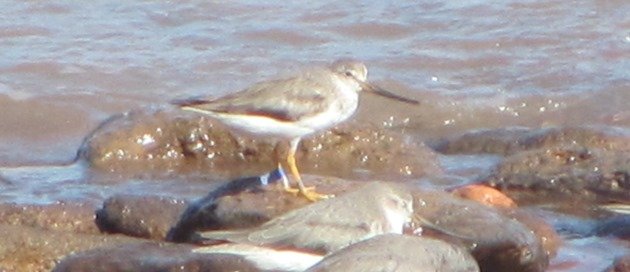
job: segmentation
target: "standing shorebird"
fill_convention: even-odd
[[[410,104],[418,104],[418,101],[398,96],[366,82],[367,76],[367,68],[362,62],[340,59],[327,68],[313,69],[298,76],[277,80],[260,82],[242,91],[213,100],[201,100],[197,99],[174,102],[180,109],[196,112],[213,117],[231,127],[254,136],[266,136],[289,141],[289,149],[286,162],[298,187],[297,189],[291,188],[286,178],[283,179],[285,191],[301,194],[312,201],[328,197],[304,186],[295,162],[295,153],[302,137],[331,127],[351,117],[358,107],[359,92],[364,91],[373,93]],[[276,157],[278,167],[282,167],[281,159]]]

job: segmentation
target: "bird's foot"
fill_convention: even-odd
[[[334,197],[334,195],[331,195],[321,194],[315,191],[315,187],[311,187],[295,188],[288,187],[283,189],[286,191],[297,196],[299,196],[300,195],[313,202]]]

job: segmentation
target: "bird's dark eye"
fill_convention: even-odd
[[[350,72],[348,71],[344,73],[346,74],[344,75],[351,77],[354,75]]]

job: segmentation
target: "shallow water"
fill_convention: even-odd
[[[81,166],[77,168],[61,166],[72,162],[84,137],[110,115],[138,108],[162,106],[172,99],[202,95],[217,96],[241,89],[256,81],[288,74],[309,65],[324,65],[342,56],[363,60],[370,69],[370,79],[385,88],[422,100],[421,107],[402,106],[392,109],[382,109],[377,98],[365,99],[357,119],[397,127],[418,139],[434,139],[475,129],[515,126],[539,127],[557,125],[598,124],[630,127],[630,16],[630,3],[626,1],[501,1],[433,2],[371,4],[339,1],[285,4],[236,1],[228,3],[210,3],[195,1],[112,3],[108,1],[53,3],[34,1],[4,1],[0,13],[0,90],[0,175],[8,179],[12,189],[3,191],[2,201],[44,202],[93,196],[98,199],[117,190],[101,192],[79,182],[84,178]],[[483,158],[480,165],[471,164],[476,158],[453,158],[442,160],[448,171],[467,177],[493,164],[491,159]],[[151,193],[170,190],[160,183]],[[128,190],[139,190],[144,186],[129,186]]]

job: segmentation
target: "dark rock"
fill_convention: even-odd
[[[558,249],[562,244],[562,239],[558,234],[552,225],[551,225],[542,218],[529,210],[523,209],[512,209],[508,210],[503,210],[503,213],[510,218],[517,220],[531,230],[538,239],[543,248],[545,253],[548,257],[548,259],[553,259],[557,254]]]
[[[121,195],[116,195],[107,199],[104,203],[102,208],[97,213],[96,221],[101,231],[112,233],[122,233],[130,236],[160,240],[165,238],[170,228],[175,225],[180,215],[184,211],[186,204],[184,201],[167,197],[151,196]]]
[[[445,193],[435,192],[426,192],[413,190],[414,202],[413,233],[425,236],[432,236],[456,244],[463,245],[469,248],[477,261],[482,271],[544,271],[549,262],[548,257],[540,242],[539,238],[535,236],[533,232],[523,224],[506,216],[502,212],[479,203],[458,198]]]
[[[628,129],[616,127],[605,127],[585,126],[583,127],[557,127],[538,129],[533,129],[520,127],[500,129],[476,131],[436,142],[430,145],[440,152],[447,154],[469,154],[488,153],[506,155],[514,154],[522,151],[543,148],[553,148],[553,147],[570,145],[609,150],[621,150],[630,151],[630,132]]]
[[[118,245],[137,240],[129,237],[110,235],[76,234],[78,233],[53,231],[30,227],[20,226],[0,225],[0,236],[3,240],[0,244],[0,266],[8,271],[22,272],[43,271],[50,271],[59,260],[70,253],[86,250],[105,245]]]
[[[591,149],[573,146],[564,146],[522,152],[508,157],[487,176],[479,179],[484,183],[500,189],[520,201],[560,200],[564,199],[569,201],[579,199],[583,204],[586,200],[607,202],[612,201],[627,201],[630,197],[630,152],[600,149]]]
[[[57,272],[121,272],[132,271],[136,272],[171,271],[201,272],[206,271],[260,271],[239,256],[224,254],[198,254],[191,251],[195,248],[190,245],[147,242],[136,242],[112,247],[103,247],[71,255],[62,260],[52,271]]]
[[[394,271],[479,271],[479,268],[473,257],[469,254],[465,248],[434,239],[393,234],[385,234],[354,244],[328,255],[321,261],[306,271],[312,272],[321,271]]]

